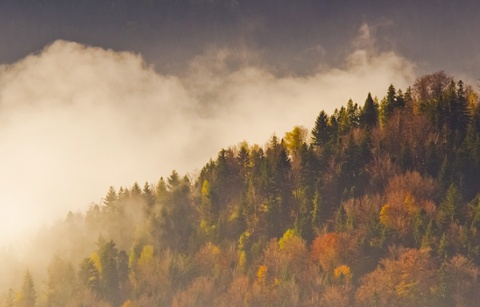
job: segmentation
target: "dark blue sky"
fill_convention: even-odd
[[[379,50],[392,50],[416,63],[420,73],[445,69],[448,73],[464,75],[473,80],[480,78],[480,2],[435,0],[429,1],[361,1],[265,0],[79,0],[72,1],[55,0],[3,0],[0,5],[0,63],[10,63],[41,49],[58,38],[118,50],[127,50],[141,53],[148,63],[154,64],[159,71],[175,73],[182,70],[187,62],[207,48],[229,47],[253,50],[260,55],[262,64],[279,73],[307,74],[320,64],[335,65],[351,50],[353,41],[361,24],[365,22],[373,29]]]

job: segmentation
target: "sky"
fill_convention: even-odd
[[[475,1],[361,1],[265,0],[81,0],[71,1],[49,0],[3,0],[0,5],[0,243],[14,239],[18,234],[65,216],[69,210],[84,211],[93,203],[101,202],[109,187],[131,186],[134,181],[155,183],[175,170],[193,176],[222,149],[244,141],[264,145],[273,134],[282,136],[296,125],[311,128],[319,112],[323,109],[330,113],[351,99],[362,106],[369,91],[381,99],[392,82],[400,90],[409,87],[419,75],[442,70],[477,87],[480,71],[480,4]]]

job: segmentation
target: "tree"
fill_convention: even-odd
[[[315,146],[320,146],[320,147],[324,146],[328,143],[332,136],[332,129],[329,123],[328,117],[326,112],[322,110],[316,119],[314,128],[312,130],[312,144]]]
[[[355,255],[357,252],[350,244],[350,239],[346,234],[333,232],[318,236],[313,242],[311,248],[311,256],[313,260],[319,263],[324,272],[331,274],[333,274],[334,268],[348,263],[353,259],[355,259]]]
[[[167,180],[168,184],[168,189],[171,190],[180,184],[181,180],[180,181],[180,177],[177,171],[173,170],[170,176],[169,176]]]
[[[356,292],[356,306],[438,306],[435,293],[432,289],[439,287],[436,278],[437,265],[426,250],[408,249],[399,249],[387,258],[381,260],[380,265],[372,272],[366,275],[362,280],[361,285]]]
[[[285,134],[285,139],[284,137],[286,147],[288,150],[294,162],[299,160],[300,152],[301,149],[303,144],[305,143],[307,135],[308,135],[308,131],[305,127],[301,126],[295,126],[293,130]]]
[[[414,83],[412,92],[415,100],[419,102],[421,108],[427,104],[437,101],[447,87],[453,79],[452,77],[448,75],[443,71],[439,71],[431,74],[424,75],[416,79],[415,83]]]
[[[76,288],[76,280],[75,271],[72,265],[63,261],[60,257],[56,256],[51,263],[48,268],[47,297],[47,305],[53,307],[57,307],[66,306],[75,294]]]
[[[450,223],[459,222],[459,218],[460,218],[459,214],[461,211],[462,197],[458,190],[456,186],[452,183],[449,187],[446,194],[444,199],[441,204],[440,207],[439,217],[441,221]]]
[[[393,114],[396,107],[396,92],[395,88],[392,83],[388,88],[387,95],[384,99],[383,98],[380,107],[380,117],[382,125],[384,125]]]
[[[139,199],[141,194],[142,194],[142,191],[138,183],[136,182],[135,181],[130,191],[130,195],[134,200],[138,200]]]
[[[13,289],[11,288],[10,288],[7,293],[5,297],[4,306],[5,307],[15,307],[15,294]]]
[[[216,204],[212,193],[210,182],[206,178],[203,182],[201,193],[201,199],[199,207],[198,205],[198,210],[201,219],[200,224],[200,228],[202,232],[206,235],[208,239],[213,240],[217,239],[218,226],[217,228],[218,208],[214,205]]]
[[[101,292],[106,301],[110,303],[114,306],[119,306],[121,298],[120,295],[120,287],[117,263],[118,251],[115,246],[115,243],[111,240],[107,242],[100,239],[98,253],[100,257],[101,269],[100,275],[101,287]]]
[[[291,164],[284,142],[278,143],[276,136],[273,136],[266,151],[266,164],[262,176],[265,183],[266,193],[266,200],[267,208],[266,221],[269,237],[275,237],[281,235],[290,220],[290,209],[289,207],[291,195],[291,182],[290,178]]]
[[[378,124],[378,106],[374,101],[370,93],[369,92],[363,108],[362,109],[360,117],[360,121],[361,125],[368,129],[372,128]]]
[[[165,199],[168,193],[168,190],[167,185],[163,177],[161,177],[156,187],[156,196],[155,200],[157,204],[161,204]]]
[[[100,274],[94,262],[91,258],[85,258],[81,263],[79,268],[78,275],[80,285],[87,290],[92,291],[96,293],[100,293]]]
[[[477,290],[480,285],[478,278],[480,272],[480,268],[465,257],[461,255],[455,255],[447,264],[446,269],[447,277],[448,275],[447,294],[448,298],[452,300],[452,305],[459,306],[473,306],[477,305],[480,299],[480,296]]]
[[[37,293],[36,293],[34,281],[30,271],[27,271],[25,274],[19,297],[18,304],[19,307],[35,307],[36,303]]]
[[[115,210],[116,203],[118,199],[118,196],[114,187],[112,186],[110,186],[106,196],[103,202],[105,207],[104,207],[106,211],[111,211]]]
[[[467,99],[463,82],[460,80],[457,84],[457,89],[454,98],[450,102],[450,108],[452,124],[452,128],[456,133],[457,142],[461,143],[465,137],[470,119],[470,113]]]
[[[346,115],[348,122],[348,129],[350,129],[358,127],[360,122],[360,118],[361,112],[360,114],[360,109],[357,103],[354,103],[352,99],[349,99],[348,103],[347,101]]]
[[[155,196],[148,182],[145,182],[144,187],[142,193],[142,195],[146,205],[147,213],[150,213],[154,206],[156,199],[155,201]]]
[[[169,184],[169,192],[165,200],[158,210],[155,214],[155,229],[153,229],[152,236],[160,249],[169,248],[178,252],[184,252],[187,250],[193,228],[192,222],[194,210],[191,200],[191,186],[188,178],[178,179],[178,173],[174,172],[168,180]]]

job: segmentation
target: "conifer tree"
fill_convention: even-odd
[[[78,275],[79,281],[81,286],[96,293],[100,293],[100,274],[92,259],[90,258],[85,258],[81,263],[79,268]]]
[[[105,210],[109,211],[113,211],[115,209],[116,203],[118,199],[118,196],[114,187],[112,186],[110,186],[107,194],[105,197],[104,201],[103,201]]]
[[[470,122],[470,112],[463,82],[461,80],[457,83],[456,102],[456,107],[457,125],[456,129],[459,135],[460,141],[462,141],[466,134],[469,122]]]
[[[330,139],[332,135],[331,131],[331,127],[329,126],[328,117],[325,111],[322,110],[316,119],[314,128],[312,130],[312,144],[315,146],[325,146],[325,145]]]
[[[36,305],[36,301],[37,295],[34,282],[31,274],[30,271],[27,271],[24,277],[24,278],[20,294],[18,305],[20,307],[35,307]]]
[[[5,307],[15,307],[15,294],[13,289],[11,288],[10,288],[7,293],[5,297],[4,306]]]
[[[396,107],[396,92],[395,88],[392,83],[388,88],[387,95],[382,101],[380,108],[380,113],[381,123],[384,124],[386,123],[388,119],[392,116]]]
[[[99,253],[101,265],[101,289],[102,295],[106,301],[110,302],[114,306],[118,306],[120,302],[120,297],[119,278],[118,274],[117,263],[118,251],[113,240],[107,242],[100,239],[99,246]]]
[[[378,124],[378,107],[375,103],[370,93],[369,92],[364,105],[361,112],[360,121],[362,126],[368,128],[366,129],[370,129],[372,128]]]

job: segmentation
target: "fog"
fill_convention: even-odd
[[[351,50],[340,67],[322,65],[309,75],[278,76],[263,67],[254,50],[234,50],[218,47],[210,47],[189,63],[187,70],[177,75],[164,74],[145,62],[139,54],[109,50],[59,40],[13,64],[0,67],[0,243],[13,241],[21,234],[65,216],[68,211],[85,210],[92,202],[99,203],[106,193],[109,186],[130,186],[134,181],[156,183],[161,176],[167,177],[174,169],[181,173],[195,173],[223,147],[234,145],[244,140],[250,143],[264,144],[272,134],[282,136],[296,125],[311,128],[320,110],[324,109],[330,113],[351,99],[363,106],[368,91],[380,98],[384,96],[390,83],[403,90],[415,80],[415,64],[395,52],[378,52],[368,26],[363,24],[356,41],[351,43]]]

